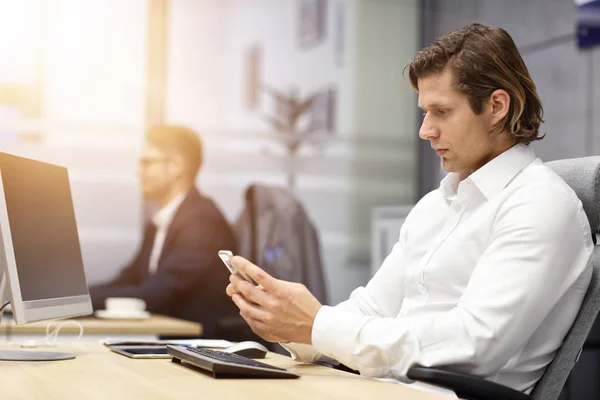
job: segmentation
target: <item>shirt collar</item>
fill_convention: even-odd
[[[440,184],[440,190],[443,196],[447,201],[456,195],[459,182],[459,173],[448,173],[443,179]]]
[[[440,191],[446,200],[456,195],[459,187],[466,181],[471,181],[488,200],[493,197],[507,186],[513,178],[536,158],[534,151],[527,145],[519,143],[499,155],[474,172],[467,178],[463,182],[459,182],[459,173],[449,173],[442,181],[440,185]]]
[[[170,202],[161,209],[153,214],[152,219],[153,224],[159,229],[162,228],[166,228],[170,224],[176,213],[179,207],[185,198],[187,193],[181,193],[173,198]]]

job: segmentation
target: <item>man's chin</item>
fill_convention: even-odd
[[[457,172],[456,171],[456,169],[454,165],[446,159],[445,160],[442,156],[441,161],[441,168],[447,173]]]
[[[142,194],[143,198],[148,201],[158,201],[159,197],[157,194],[157,193],[150,191],[143,191]]]

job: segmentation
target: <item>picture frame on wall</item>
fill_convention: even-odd
[[[296,0],[298,5],[298,43],[300,48],[304,50],[317,46],[325,39],[327,31],[327,16],[328,0]]]
[[[310,108],[311,123],[310,124],[312,131],[321,132],[326,132],[331,134],[335,134],[336,128],[337,91],[334,87],[330,87],[321,91],[316,94]]]
[[[345,63],[346,33],[346,26],[347,10],[345,0],[338,0],[333,7],[333,26],[332,30],[333,32],[335,64],[339,67],[343,67]]]
[[[244,96],[245,106],[247,110],[254,110],[258,107],[260,102],[261,82],[262,49],[257,44],[247,49],[244,58],[245,85],[244,90]]]

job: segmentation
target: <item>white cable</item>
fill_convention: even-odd
[[[46,336],[44,339],[46,345],[52,347],[56,346],[59,334],[62,328],[70,323],[76,325],[79,329],[79,333],[75,341],[79,341],[83,335],[84,329],[81,323],[75,320],[65,320],[61,321],[50,333],[50,328],[56,321],[49,322],[46,326]]]

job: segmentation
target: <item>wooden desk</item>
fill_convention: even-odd
[[[257,399],[261,400],[276,399],[345,400],[349,399],[436,400],[448,399],[392,383],[377,381],[320,366],[298,363],[287,357],[271,353],[262,361],[288,369],[301,375],[301,379],[289,380],[215,379],[211,376],[174,363],[167,359],[147,360],[135,360],[111,352],[101,344],[65,344],[49,350],[75,353],[77,358],[73,360],[48,362],[0,362],[0,397],[4,399],[203,399]]]
[[[74,319],[84,327],[84,334],[83,338],[87,341],[95,341],[109,337],[114,339],[125,340],[151,340],[156,339],[160,336],[199,336],[203,333],[201,324],[160,315],[153,315],[145,320],[116,320],[100,319],[92,317],[86,317]],[[0,341],[6,338],[10,331],[10,341],[21,341],[33,338],[38,339],[46,335],[46,326],[49,321],[45,321],[22,325],[15,325],[14,321],[4,318],[0,325]],[[59,339],[66,340],[72,342],[79,332],[79,328],[74,324],[67,324],[60,331]],[[54,327],[61,321],[53,321]]]

